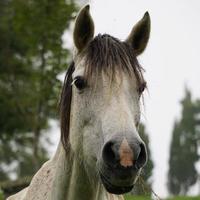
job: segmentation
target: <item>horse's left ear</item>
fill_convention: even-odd
[[[93,39],[94,33],[94,24],[91,16],[89,10],[90,6],[88,5],[86,5],[79,13],[76,19],[73,36],[74,40],[74,43],[79,52],[87,45],[89,41]]]
[[[147,45],[149,38],[150,34],[150,30],[151,24],[150,17],[148,12],[146,12],[143,17],[133,28],[131,32],[126,41],[127,42],[132,45],[132,46],[135,51],[136,56],[140,55],[145,49]]]

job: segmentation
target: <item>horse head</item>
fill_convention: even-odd
[[[140,119],[140,98],[146,86],[146,83],[142,75],[143,70],[139,64],[137,58],[145,49],[148,42],[150,31],[150,18],[148,13],[134,26],[131,32],[125,41],[121,41],[107,34],[94,36],[94,23],[89,12],[89,6],[85,6],[79,13],[75,23],[74,32],[74,39],[75,49],[74,60],[67,73],[61,99],[61,137],[63,145],[66,150],[70,148],[80,161],[87,172],[90,179],[97,179],[102,182],[106,190],[111,193],[118,194],[122,194],[128,192],[132,189],[141,170],[147,160],[147,153],[145,145],[138,132],[138,127]]]

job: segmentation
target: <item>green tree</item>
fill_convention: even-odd
[[[150,149],[149,139],[148,134],[147,132],[144,124],[140,124],[139,130],[140,136],[145,143],[146,145],[147,150],[148,160],[142,171],[140,176],[133,190],[133,194],[140,195],[146,195],[144,194],[150,195],[151,193],[150,189],[152,184],[152,180],[151,179],[154,165],[153,162]]]
[[[170,151],[169,167],[168,178],[168,189],[170,193],[175,195],[180,194],[185,195],[190,187],[192,185],[196,183],[198,177],[198,173],[195,167],[195,163],[199,160],[198,151],[198,145],[197,138],[198,132],[196,128],[198,123],[196,117],[199,111],[200,107],[197,110],[198,102],[193,101],[191,96],[191,92],[187,89],[185,91],[185,96],[181,102],[182,108],[181,120],[175,122],[173,130]]]
[[[18,176],[30,175],[34,173],[47,158],[47,152],[41,143],[41,138],[44,132],[48,127],[48,122],[50,118],[57,118],[57,104],[61,83],[57,76],[67,68],[67,62],[69,54],[68,50],[63,48],[62,39],[63,32],[69,27],[70,22],[73,18],[76,8],[75,3],[71,0],[14,0],[8,1],[4,0],[0,2],[0,110],[1,114],[0,121],[0,172],[1,180],[9,178],[8,174],[9,164],[17,163],[15,170]]]

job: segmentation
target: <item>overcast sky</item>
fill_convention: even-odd
[[[157,0],[93,0],[90,1],[91,11],[95,24],[95,33],[108,33],[122,40],[126,38],[134,24],[141,19],[145,11],[149,11],[152,23],[151,35],[148,47],[142,56],[139,57],[139,61],[146,71],[145,75],[148,85],[149,93],[145,93],[145,108],[143,112],[143,119],[148,129],[151,145],[152,154],[155,165],[153,180],[154,181],[153,188],[158,195],[162,196],[166,196],[167,192],[166,185],[167,177],[169,148],[174,120],[179,117],[181,109],[179,101],[183,98],[184,92],[184,86],[187,85],[192,91],[195,98],[200,96],[200,85],[199,81],[200,77],[200,0],[167,0],[163,1]],[[64,41],[70,43],[69,38],[69,34],[65,34]],[[192,192],[194,195],[196,190],[195,189]]]

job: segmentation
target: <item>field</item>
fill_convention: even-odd
[[[125,195],[125,200],[151,200],[151,198],[143,196],[137,196]]]
[[[151,200],[151,198],[150,197],[140,196],[136,196],[126,195],[125,198],[125,200]],[[200,196],[194,197],[184,197],[178,196],[180,197],[176,197],[165,199],[168,200],[200,200]]]
[[[196,196],[198,197],[176,197],[168,199],[166,200],[200,200],[200,196]]]

